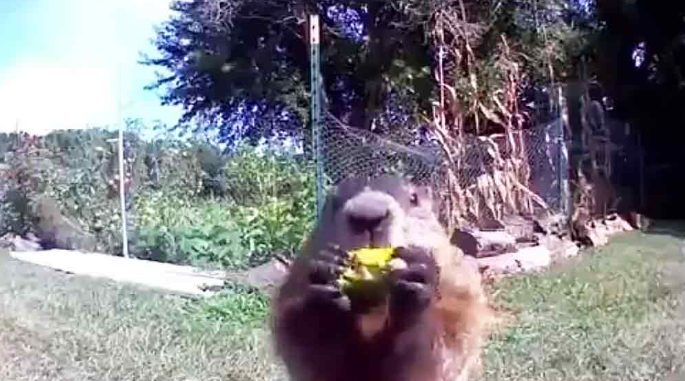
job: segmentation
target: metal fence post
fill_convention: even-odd
[[[323,184],[324,178],[322,156],[321,131],[321,91],[320,68],[320,38],[319,15],[313,14],[309,16],[310,26],[309,30],[310,54],[310,64],[311,110],[312,138],[314,162],[316,167],[316,214],[318,219],[323,207],[324,193]]]
[[[559,183],[560,189],[561,207],[561,211],[566,218],[570,217],[572,204],[570,197],[569,170],[567,139],[566,133],[569,120],[566,99],[563,92],[563,86],[559,85],[557,90],[558,94],[558,109],[560,118],[559,129],[560,127],[559,150],[559,175],[560,179]]]
[[[118,161],[119,183],[119,194],[121,214],[121,222],[122,244],[123,256],[126,258],[130,258],[128,243],[128,239],[126,207],[126,192],[125,188],[126,174],[125,165],[124,142],[124,133],[125,123],[123,119],[122,88],[122,79],[121,68],[119,65],[117,68],[118,83],[117,106],[118,141]]]

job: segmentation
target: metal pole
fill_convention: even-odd
[[[122,105],[121,98],[122,94],[121,89],[121,70],[119,67],[118,74],[119,79],[118,84],[119,89],[118,93],[117,112],[117,117],[119,126],[118,137],[118,162],[119,166],[118,170],[119,174],[119,190],[121,214],[122,241],[123,255],[126,258],[130,258],[129,253],[126,214],[125,176],[124,153],[124,124],[122,114]]]
[[[572,212],[573,203],[571,201],[570,188],[568,179],[570,175],[568,161],[569,163],[568,149],[567,142],[570,137],[565,133],[570,130],[569,127],[569,118],[566,100],[564,93],[564,87],[560,84],[557,89],[557,93],[558,111],[561,119],[559,149],[559,167],[560,179],[559,183],[560,187],[561,203],[562,212],[566,218],[569,218]]]
[[[312,139],[314,160],[316,168],[316,213],[318,218],[323,208],[324,191],[323,188],[324,175],[322,159],[321,128],[321,92],[320,69],[320,38],[319,15],[313,14],[309,16],[310,68],[311,106]]]
[[[124,146],[123,141],[124,137],[123,132],[123,122],[120,122],[118,145],[119,157],[119,186],[120,200],[121,214],[122,226],[121,224],[122,231],[123,257],[129,258],[127,229],[126,212],[125,180],[124,153]]]
[[[128,241],[126,206],[126,193],[125,189],[126,181],[124,146],[124,132],[125,124],[123,118],[123,85],[122,64],[121,59],[117,56],[116,66],[117,74],[117,94],[116,119],[118,126],[118,158],[119,190],[121,221],[122,241],[122,253],[125,258],[130,258],[129,252]],[[117,25],[118,32],[123,32],[126,28],[120,21]],[[116,20],[123,20],[123,17],[117,17]],[[120,14],[116,16],[122,16]]]

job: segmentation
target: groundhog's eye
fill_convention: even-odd
[[[410,202],[412,206],[418,206],[418,195],[416,193],[412,193],[410,197]]]

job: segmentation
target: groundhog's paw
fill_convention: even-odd
[[[348,260],[348,254],[336,247],[329,247],[313,255],[309,262],[309,279],[312,284],[317,285],[328,285],[335,286],[339,277],[345,270]]]
[[[322,302],[329,302],[342,309],[349,309],[349,300],[342,292],[338,283],[338,279],[344,271],[348,260],[348,254],[336,247],[329,247],[313,255],[308,264],[308,276],[309,280],[308,293],[310,299]]]
[[[437,281],[438,274],[437,265],[434,258],[428,250],[420,247],[411,246],[409,247],[403,247],[396,249],[394,257],[403,260],[407,266],[394,271],[394,277],[400,280],[406,280],[431,285]]]
[[[407,264],[406,268],[397,269],[390,274],[391,291],[390,300],[391,313],[400,316],[409,317],[414,314],[422,312],[430,303],[434,295],[438,278],[435,262],[430,254],[423,249],[410,247],[397,249],[396,257],[404,260]]]

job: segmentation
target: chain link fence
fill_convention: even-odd
[[[438,194],[444,194],[448,161],[443,148],[436,141],[428,128],[422,127],[411,129],[404,128],[379,134],[347,125],[329,114],[321,125],[319,154],[316,164],[322,167],[324,176],[317,179],[324,190],[348,176],[372,176],[391,173],[405,176],[420,184],[431,185]],[[503,204],[507,202],[505,194],[522,191],[520,185],[538,201],[535,209],[545,209],[554,213],[567,215],[569,208],[568,178],[569,172],[564,122],[561,116],[531,128],[516,132],[514,137],[524,151],[526,183],[522,184],[507,183],[498,177],[502,164],[501,158],[507,156],[504,136],[482,137],[471,135],[463,135],[457,168],[452,168],[461,189],[466,194],[484,193],[484,187],[497,188],[493,195],[498,199],[495,203]],[[477,216],[471,217],[476,220],[486,217],[488,208],[483,206]]]
[[[529,188],[546,202],[551,210],[565,215],[570,212],[569,176],[570,172],[567,144],[566,129],[562,117],[530,130],[523,131],[526,142],[528,162],[531,167]]]
[[[325,177],[319,180],[323,182],[325,189],[349,176],[372,176],[391,173],[408,176],[418,183],[431,183],[435,181],[436,170],[440,165],[442,157],[439,146],[427,139],[421,139],[420,132],[413,133],[409,131],[392,132],[381,135],[370,131],[356,128],[345,124],[331,115],[328,115],[321,127],[321,147],[317,161],[323,168]]]

